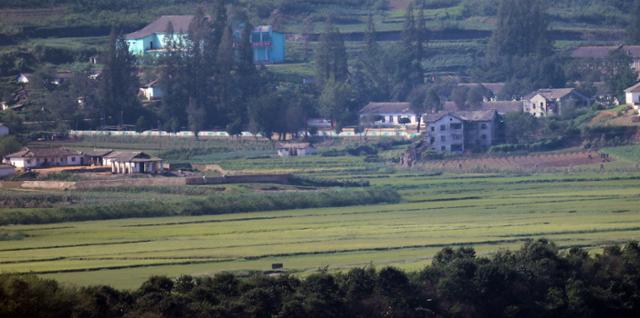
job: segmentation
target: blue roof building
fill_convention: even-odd
[[[189,26],[193,18],[191,15],[171,15],[167,16],[162,16],[140,30],[129,34],[126,37],[130,52],[137,56],[144,56],[156,54],[164,51],[167,40],[166,33],[166,29],[169,22],[173,24],[176,40],[186,40]],[[251,36],[251,41],[253,49],[254,61],[257,64],[266,64],[283,63],[285,59],[285,33],[274,32],[271,26],[259,26],[254,29]],[[237,37],[240,32],[233,32]]]

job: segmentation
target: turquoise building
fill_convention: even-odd
[[[170,16],[162,16],[142,29],[127,35],[126,37],[130,52],[137,56],[145,56],[157,54],[163,52],[167,41],[166,31],[168,23],[172,23],[176,40],[186,40],[186,36],[193,16],[189,15],[172,15]],[[257,64],[266,64],[283,63],[285,59],[285,33],[274,32],[271,26],[259,26],[254,29],[251,36],[251,41],[253,49],[254,61]],[[237,35],[241,32],[233,32]]]

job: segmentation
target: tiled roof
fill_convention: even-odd
[[[79,155],[80,153],[74,150],[62,147],[60,148],[25,148],[20,151],[6,156],[8,158],[35,158],[58,157],[63,157],[68,156]]]
[[[192,20],[194,16],[192,15],[165,15],[167,16],[162,16],[149,24],[140,30],[126,35],[126,39],[140,39],[155,33],[162,33],[166,32],[167,28],[169,22],[171,22],[176,33],[187,33]]]
[[[89,150],[83,151],[83,154],[93,157],[103,157],[113,152],[113,150],[109,149],[92,149],[94,150]]]
[[[362,109],[360,111],[361,114],[411,114],[413,113],[410,108],[410,103],[406,102],[371,102]]]
[[[497,110],[499,113],[504,114],[512,112],[517,112],[522,110],[522,101],[489,101],[482,103],[479,110]],[[459,110],[455,102],[451,101],[448,101],[443,104],[443,111],[448,112],[455,112]]]
[[[539,94],[540,95],[549,100],[555,100],[560,99],[572,93],[576,89],[572,88],[560,88],[558,89],[540,89],[529,94],[524,97],[525,100],[528,100],[534,97]]]
[[[640,92],[640,82],[630,87],[625,90],[626,93],[635,93]]]
[[[496,110],[482,110],[480,111],[463,111],[449,112],[445,111],[432,114],[429,114],[426,116],[427,122],[435,122],[439,120],[446,115],[450,115],[464,121],[490,121],[494,118],[496,114]]]
[[[105,156],[105,158],[111,159],[119,161],[131,161],[135,159],[140,159],[142,158],[149,159],[152,157],[151,156],[143,152],[133,151],[114,151]]]

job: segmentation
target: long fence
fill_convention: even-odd
[[[369,128],[361,133],[357,133],[353,128],[348,128],[338,133],[332,130],[320,130],[314,135],[319,137],[334,138],[365,138],[369,137],[374,138],[389,137],[410,139],[419,136],[418,132],[402,128]],[[69,136],[74,137],[88,137],[103,136],[126,137],[160,137],[183,138],[195,138],[195,134],[190,131],[169,132],[163,131],[145,131],[141,132],[133,131],[118,131],[96,130],[69,130]],[[254,134],[250,132],[243,132],[237,136],[232,136],[224,131],[202,131],[198,133],[198,138],[240,138],[261,139],[265,138],[260,134]],[[299,134],[304,136],[304,131]],[[277,138],[277,133],[274,137]]]

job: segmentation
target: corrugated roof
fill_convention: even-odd
[[[109,149],[92,149],[94,150],[89,150],[83,151],[83,154],[93,157],[103,157],[113,152],[113,150]]]
[[[406,102],[371,102],[359,111],[362,114],[411,114],[413,113],[410,108],[410,103]]]
[[[106,158],[119,161],[124,161],[126,162],[131,161],[135,159],[150,159],[153,157],[143,152],[135,151],[114,151],[104,157]]]
[[[171,22],[173,26],[175,33],[187,33],[192,20],[194,16],[192,15],[166,15],[160,17],[146,26],[142,29],[135,32],[131,33],[126,36],[127,39],[138,39],[143,38],[155,33],[165,33],[167,29],[168,23]]]

